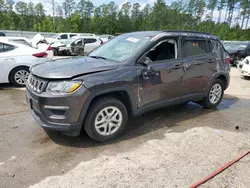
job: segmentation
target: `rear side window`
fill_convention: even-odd
[[[225,59],[226,54],[225,50],[223,46],[219,41],[215,40],[209,40],[208,43],[208,47],[210,51],[211,49],[211,51],[216,53],[221,59]]]
[[[11,45],[3,43],[0,43],[0,53],[7,52],[13,50],[14,50],[15,47]]]
[[[95,43],[97,40],[93,38],[88,38],[90,39],[84,39],[85,44],[91,43]]]
[[[191,39],[191,40],[188,39],[183,41],[182,52],[183,57],[187,57],[192,56],[200,55],[208,53],[207,45],[206,40],[195,40]]]
[[[11,41],[15,42],[29,46],[31,45],[26,41],[21,39],[14,39]]]

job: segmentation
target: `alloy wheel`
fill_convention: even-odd
[[[29,72],[26,70],[20,70],[16,72],[14,76],[15,81],[19,84],[22,85],[24,85],[28,79],[29,76]]]
[[[222,93],[222,88],[220,84],[214,84],[209,93],[209,99],[210,103],[215,104],[220,100]]]
[[[104,136],[108,136],[114,134],[120,127],[122,123],[122,114],[120,110],[117,107],[111,106],[107,107],[106,107],[100,111],[97,115],[95,119],[95,129],[100,135]]]

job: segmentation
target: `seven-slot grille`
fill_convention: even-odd
[[[34,75],[30,74],[28,79],[27,83],[29,87],[30,88],[34,91],[38,93],[42,93],[44,91],[46,84],[46,82],[33,76]]]

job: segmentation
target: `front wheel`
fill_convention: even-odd
[[[26,83],[26,82],[28,79],[29,74],[29,70],[28,67],[18,67],[16,68],[15,68],[11,71],[9,75],[9,79],[11,83],[12,84],[18,87],[24,87]]]
[[[112,98],[107,97],[103,98],[98,99],[100,100],[95,101],[93,105],[91,105],[85,123],[84,128],[87,134],[94,140],[101,142],[109,141],[114,139],[120,135],[123,131],[127,123],[128,115],[127,110],[123,103],[119,100],[115,98]]]
[[[220,103],[223,97],[224,93],[224,85],[222,80],[218,79],[216,80],[215,80],[210,89],[207,95],[201,102],[202,106],[206,108],[211,109],[216,108]]]

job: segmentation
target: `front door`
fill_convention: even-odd
[[[183,69],[183,62],[178,58],[179,56],[178,44],[179,42],[177,38],[172,38],[170,39],[164,39],[155,45],[152,49],[147,52],[147,57],[150,61],[148,68],[142,65],[138,66],[138,73],[139,77],[138,100],[138,108],[145,107],[151,105],[156,105],[162,103],[168,104],[177,103],[181,102],[182,92],[182,79],[184,74]]]

